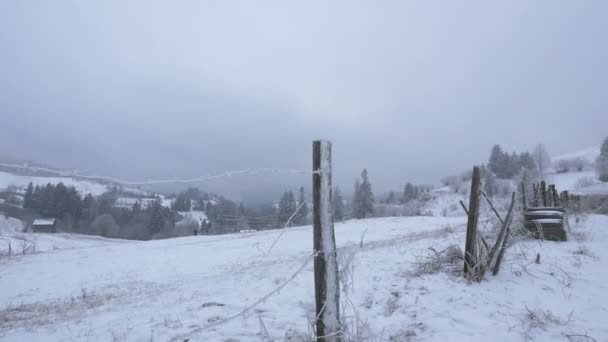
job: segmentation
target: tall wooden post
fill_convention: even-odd
[[[469,204],[467,228],[465,247],[465,254],[464,273],[465,277],[473,275],[477,266],[476,249],[476,240],[477,226],[479,215],[479,204],[480,182],[480,172],[479,167],[475,166],[473,172],[470,196]]]
[[[554,207],[558,207],[560,206],[558,192],[554,183],[553,185],[552,183],[551,187],[552,191],[553,202]]]
[[[541,186],[540,184],[541,190],[541,194],[543,202],[543,206],[546,207],[547,205],[547,196],[546,185],[545,181],[541,181]]]
[[[524,171],[523,175],[523,179],[521,185],[522,200],[523,208],[525,209],[527,208],[526,195],[526,172]]]
[[[313,228],[314,268],[316,315],[315,325],[316,329],[316,342],[342,342],[342,331],[339,310],[339,282],[337,258],[333,220],[332,197],[332,161],[331,156],[332,146],[330,141],[313,141]]]
[[[539,205],[538,194],[539,190],[538,192],[539,185],[535,183],[534,185],[533,183],[533,192],[534,198],[533,203],[533,207],[538,207]]]

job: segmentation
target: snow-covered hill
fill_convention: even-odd
[[[69,177],[49,177],[27,176],[4,172],[0,172],[0,191],[11,187],[15,187],[22,190],[25,189],[30,182],[36,185],[57,184],[62,182],[67,186],[74,186],[78,192],[84,195],[89,193],[93,195],[100,195],[108,190],[106,185],[101,184],[88,181],[74,179]]]
[[[0,235],[5,236],[14,234],[19,233],[23,231],[25,227],[25,225],[22,221],[15,218],[6,216],[0,212]]]
[[[592,148],[576,152],[566,154],[554,157],[552,161],[553,167],[549,172],[545,174],[545,179],[548,183],[555,184],[557,189],[561,191],[567,190],[571,193],[585,195],[601,195],[608,194],[608,184],[601,184],[593,167],[596,160],[600,153],[600,146]],[[574,168],[569,172],[561,173],[557,173],[558,166],[561,161],[575,160],[580,158],[586,166],[583,170],[579,171]]]
[[[297,334],[306,334],[314,305],[311,253],[312,235],[310,226],[287,229],[271,251],[280,231],[214,236],[201,236],[148,242],[100,241],[89,247],[51,250],[47,253],[0,259],[0,339],[8,341],[58,341],[62,340],[119,341],[261,341],[261,328],[275,341],[302,341]],[[501,274],[480,283],[468,283],[461,278],[444,273],[422,274],[414,272],[431,247],[439,251],[453,244],[463,246],[465,217],[445,218],[421,217],[358,220],[335,225],[342,266],[350,263],[348,301],[343,303],[348,329],[357,316],[361,332],[371,334],[374,341],[568,341],[564,335],[587,334],[599,341],[608,341],[608,328],[604,321],[608,310],[607,279],[604,270],[608,254],[608,216],[592,216],[574,225],[570,241],[563,243],[528,241],[509,249]],[[283,284],[281,289],[242,315],[234,316]],[[538,252],[541,256],[540,264],[533,263]]]
[[[119,243],[124,243],[129,241],[123,240],[109,239],[97,236],[62,233],[52,234],[41,234],[24,232],[26,224],[22,221],[12,217],[7,217],[0,212],[0,256],[7,256],[9,253],[9,244],[10,242],[11,255],[45,253],[65,249],[83,248],[98,247],[108,245],[115,245]]]
[[[580,158],[586,161],[590,164],[593,164],[597,158],[600,154],[601,149],[599,145],[598,146],[591,148],[561,155],[552,158],[553,163],[556,163],[562,160],[571,160],[575,159]]]

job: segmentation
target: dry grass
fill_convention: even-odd
[[[44,302],[13,304],[9,305],[0,311],[0,331],[22,327],[29,328],[44,325],[58,319],[65,319],[76,318],[86,311],[99,307],[116,297],[116,295],[110,294],[103,294],[87,293],[86,289],[83,289],[80,296],[66,299],[49,302]]]

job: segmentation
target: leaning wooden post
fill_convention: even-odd
[[[480,174],[479,167],[475,166],[473,172],[470,196],[469,204],[467,228],[465,248],[464,276],[469,277],[473,275],[477,267],[478,262],[476,256],[476,236],[479,213]]]
[[[339,283],[337,257],[333,220],[332,197],[332,178],[331,141],[313,141],[313,220],[315,298],[316,306],[316,342],[340,342],[342,338],[342,333],[339,310]]]

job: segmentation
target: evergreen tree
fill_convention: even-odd
[[[358,218],[356,219],[362,218],[361,214],[363,210],[362,209],[362,201],[361,188],[361,184],[359,179],[356,179],[354,187],[354,192],[352,202],[353,217]]]
[[[37,184],[34,188],[32,204],[32,209],[34,209],[39,212],[40,211],[41,203],[40,199],[41,197],[41,187],[38,185]]]
[[[416,198],[417,196],[417,188],[413,186],[409,181],[405,186],[404,189],[402,199],[402,203],[406,203]]]
[[[30,182],[27,188],[24,196],[23,205],[24,208],[28,208],[33,209],[34,207],[34,187],[32,182]]]
[[[84,198],[82,202],[82,216],[88,219],[92,219],[91,213],[95,202],[95,199],[91,194],[87,194]]]
[[[134,214],[135,214],[141,211],[142,209],[142,208],[141,204],[139,200],[136,200],[134,204],[133,204],[131,209]]]
[[[505,154],[502,149],[500,145],[496,144],[492,149],[488,163],[488,169],[499,177],[502,175],[505,169]]]
[[[172,203],[172,209],[176,211],[185,212],[190,211],[191,207],[191,203],[189,197],[186,193],[181,193],[177,195],[175,199]]]
[[[603,182],[608,182],[608,137],[606,137],[601,146],[600,154],[596,161],[596,171],[598,175],[599,180]]]
[[[505,178],[509,179],[514,177],[514,176],[518,174],[521,168],[519,155],[514,152],[509,156],[507,153],[506,163]]]
[[[344,204],[343,199],[340,188],[339,187],[335,187],[333,191],[332,197],[333,205],[333,212],[334,220],[336,221],[340,221],[344,220]]]
[[[165,218],[163,212],[163,208],[160,199],[156,199],[150,203],[148,208],[150,215],[150,219],[148,225],[149,232],[153,235],[161,232],[165,225]]]
[[[532,156],[529,152],[524,152],[520,154],[519,159],[519,164],[520,168],[522,168],[526,170],[534,170],[536,167],[534,160]]]

